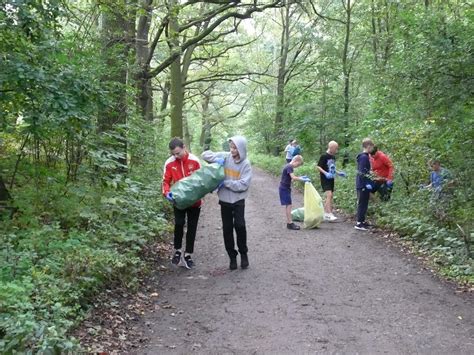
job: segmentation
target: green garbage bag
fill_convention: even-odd
[[[206,195],[216,189],[223,180],[225,175],[223,167],[216,163],[213,163],[208,165],[203,166],[191,175],[180,180],[173,185],[170,190],[172,192],[176,208],[181,209],[185,209],[191,206]]]
[[[301,208],[293,209],[291,213],[292,217],[292,220],[295,221],[301,222],[304,221],[304,207]]]

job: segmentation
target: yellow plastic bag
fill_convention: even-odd
[[[315,188],[310,182],[305,183],[304,196],[304,228],[308,229],[317,228],[323,220],[324,210],[321,196],[319,194]]]

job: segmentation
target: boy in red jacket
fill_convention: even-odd
[[[370,153],[370,160],[372,172],[375,174],[374,181],[375,181],[374,188],[372,192],[378,191],[380,195],[381,201],[386,201],[390,200],[391,194],[393,187],[394,166],[392,162],[389,157],[377,148],[375,145]]]
[[[201,199],[192,206],[184,210],[174,208],[175,225],[174,226],[174,244],[175,252],[171,262],[174,264],[189,269],[193,267],[194,263],[191,256],[194,250],[194,245],[196,233],[200,213]],[[172,156],[165,162],[162,186],[162,193],[170,202],[174,202],[172,194],[170,191],[171,185],[185,177],[189,176],[195,171],[201,168],[198,158],[192,154],[188,153],[181,139],[174,137],[169,143],[169,148]],[[182,254],[182,242],[186,217],[187,217],[186,247],[184,257]]]

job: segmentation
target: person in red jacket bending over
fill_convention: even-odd
[[[194,266],[194,262],[191,256],[194,250],[194,244],[202,201],[200,199],[192,206],[183,210],[177,209],[174,205],[174,215],[175,219],[174,230],[174,244],[175,252],[172,258],[172,263],[190,269]],[[169,146],[171,157],[165,161],[163,180],[162,183],[162,192],[166,199],[173,203],[174,199],[170,189],[173,184],[185,177],[189,176],[195,171],[201,168],[198,158],[187,151],[183,141],[179,138],[175,137],[169,142]],[[183,256],[182,252],[182,242],[186,217],[187,216],[186,248]]]
[[[377,148],[377,146],[374,146],[370,153],[370,157],[371,169],[375,177],[374,176],[375,185],[372,191],[374,194],[377,190],[379,192],[381,200],[386,201],[390,200],[391,194],[393,188],[394,166],[392,162],[389,157]]]

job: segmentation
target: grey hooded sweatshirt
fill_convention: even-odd
[[[247,140],[242,136],[234,136],[229,139],[229,142],[233,142],[236,146],[240,156],[240,160],[236,161],[233,159],[230,152],[213,152],[209,150],[202,153],[201,158],[211,164],[221,157],[225,159],[224,165],[225,175],[223,185],[218,192],[218,196],[220,201],[232,204],[247,197],[252,175],[251,166],[247,158]]]

